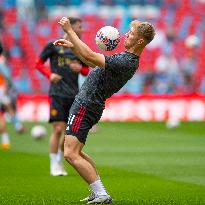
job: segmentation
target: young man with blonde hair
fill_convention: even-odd
[[[122,88],[129,79],[131,79],[139,65],[139,58],[145,46],[153,40],[155,33],[155,29],[150,23],[146,22],[132,21],[130,31],[126,34],[126,38],[124,43],[125,51],[111,56],[105,56],[102,54],[94,52],[84,43],[80,40],[73,30],[68,19],[64,17],[59,22],[68,38],[55,41],[54,45],[59,46],[69,47],[83,62],[92,67],[94,67],[85,81],[76,97],[74,102],[70,110],[67,128],[66,131],[64,147],[64,156],[68,163],[72,165],[85,181],[89,184],[92,191],[91,195],[83,200],[90,204],[108,204],[112,203],[112,199],[105,189],[102,183],[93,160],[82,151],[86,140],[89,129],[100,120],[105,104],[106,99],[110,97]]]

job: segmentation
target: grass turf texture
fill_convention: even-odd
[[[164,123],[101,123],[99,133],[89,135],[85,151],[95,159],[103,182],[105,186],[112,196],[116,205],[161,205],[188,204],[192,205],[205,204],[205,128],[204,123],[184,123],[177,129],[171,130],[167,130]],[[9,124],[9,132],[12,137],[12,147],[9,151],[0,150],[0,205],[36,205],[40,204],[45,205],[50,204],[55,205],[80,204],[79,199],[84,198],[88,193],[87,185],[69,165],[65,165],[70,175],[66,177],[53,177],[49,176],[48,144],[48,137],[42,140],[36,141],[31,138],[30,134],[30,130],[33,124],[27,123],[28,132],[23,135],[17,135]],[[44,123],[50,133],[50,126]]]

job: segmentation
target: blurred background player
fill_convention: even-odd
[[[7,131],[6,124],[6,122],[2,113],[1,111],[0,113],[0,126],[1,142],[1,147],[4,149],[9,149],[10,147],[10,139],[9,135]]]
[[[0,128],[1,140],[1,144],[3,149],[9,149],[10,147],[10,141],[8,133],[6,127],[6,122],[4,118],[4,116],[1,110],[0,115]],[[1,73],[0,76],[0,102],[4,101],[3,100],[4,90],[4,85],[6,84],[4,76]],[[3,50],[1,43],[0,46],[0,57],[2,56]],[[0,62],[0,68],[2,67]]]
[[[36,64],[36,68],[50,80],[50,88],[49,92],[50,100],[50,118],[49,122],[52,123],[52,132],[50,138],[50,174],[53,176],[66,176],[67,174],[64,168],[63,163],[63,150],[64,142],[62,137],[66,128],[66,124],[68,119],[69,110],[74,100],[75,96],[78,92],[78,79],[79,73],[85,76],[89,73],[89,68],[82,63],[72,52],[71,50],[63,47],[57,47],[53,45],[53,42],[49,42],[44,48],[40,55],[39,59]],[[75,32],[80,39],[82,32],[82,24],[81,19],[77,18],[69,17],[72,27]],[[49,59],[50,61],[50,70],[46,69],[44,63]]]
[[[12,123],[14,126],[15,130],[19,133],[22,133],[26,130],[25,129],[22,124],[18,119],[15,107],[15,102],[13,102],[11,101],[15,99],[11,99],[13,98],[9,95],[9,89],[13,88],[12,80],[10,79],[9,70],[6,64],[6,58],[3,53],[3,47],[1,43],[0,44],[0,107],[1,105],[0,110],[0,131],[2,135],[2,146],[5,150],[6,149],[10,148],[10,143],[9,136],[7,132],[6,125],[6,121],[4,117],[4,114],[5,110],[8,114],[9,119],[10,118]]]
[[[4,55],[3,51],[3,47],[1,43],[0,44],[1,49],[0,60],[0,66],[1,86],[0,90],[1,94],[1,109],[7,113],[11,121],[14,126],[15,130],[19,133],[24,133],[25,131],[25,129],[23,125],[19,119],[17,115],[16,105],[16,101],[17,93],[15,88],[12,82],[10,75],[9,67],[7,65],[6,55]]]

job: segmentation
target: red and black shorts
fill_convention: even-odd
[[[73,103],[74,99],[75,98],[66,98],[58,96],[50,96],[50,117],[49,122],[53,123],[51,122],[63,121],[67,123],[68,118],[69,114],[69,111]]]
[[[92,127],[94,125],[100,120],[102,113],[96,113],[90,110],[86,109],[86,107],[80,104],[76,101],[75,100],[70,110],[69,115],[66,131],[66,135],[72,135],[78,138],[78,139],[81,143],[85,144],[88,132]]]

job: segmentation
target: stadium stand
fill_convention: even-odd
[[[34,69],[35,61],[41,49],[49,40],[58,38],[62,33],[57,23],[63,5],[74,12],[72,13],[82,15],[85,29],[83,39],[92,49],[97,50],[95,43],[95,34],[100,27],[107,25],[112,25],[116,27],[124,34],[129,25],[130,20],[134,18],[144,19],[148,19],[156,25],[158,31],[157,36],[153,43],[146,49],[141,57],[141,61],[140,68],[136,75],[120,92],[127,93],[194,93],[205,92],[205,53],[203,52],[205,48],[205,28],[204,17],[205,3],[201,1],[183,0],[185,1],[169,0],[162,1],[160,0],[100,0],[96,1],[94,6],[93,1],[71,0],[43,0],[34,0],[34,11],[30,9],[26,10],[23,17],[19,14],[19,8],[15,1],[2,1],[0,4],[0,16],[4,17],[0,22],[0,38],[9,54],[9,63],[14,81],[21,92],[46,92],[47,86],[46,82],[42,80],[42,76]],[[118,51],[122,50],[123,34],[122,39]],[[84,9],[95,8],[92,13]],[[111,13],[106,13],[105,8],[110,8]],[[109,55],[116,52],[116,51],[105,53]],[[64,7],[64,14],[66,12]],[[191,35],[193,37],[188,39]]]

